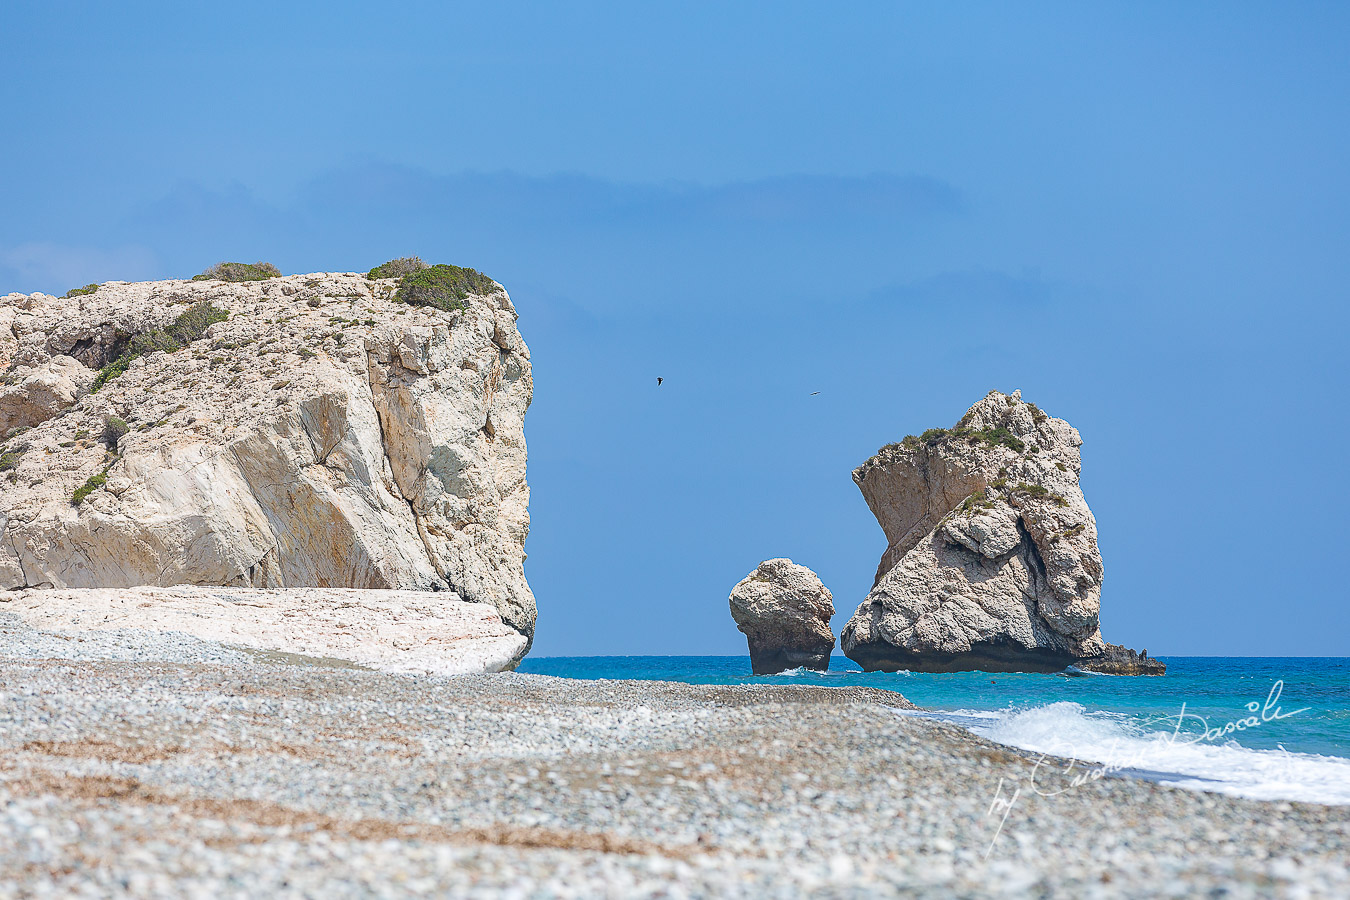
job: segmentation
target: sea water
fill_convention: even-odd
[[[924,709],[919,715],[948,720],[989,739],[1049,757],[1058,770],[1070,759],[1080,772],[1141,777],[1172,785],[1262,799],[1350,804],[1350,658],[1158,657],[1168,665],[1165,677],[1131,677],[1076,673],[864,673],[849,660],[835,656],[827,673],[800,669],[774,676],[752,676],[748,657],[578,657],[526,658],[519,671],[567,678],[661,680],[700,684],[803,684],[868,686],[897,692]]]

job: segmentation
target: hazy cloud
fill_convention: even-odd
[[[159,265],[153,252],[143,247],[130,245],[108,249],[88,247],[77,247],[45,242],[27,242],[11,248],[0,249],[0,290],[6,291],[14,289],[61,294],[73,287],[109,280],[139,280],[155,277]]]
[[[1065,285],[1044,280],[1039,272],[1026,272],[1016,275],[983,268],[951,271],[906,283],[886,286],[872,292],[867,302],[871,307],[903,306],[907,308],[966,306],[1002,306],[1025,309],[1046,304],[1057,298],[1066,289]]]
[[[927,177],[876,174],[862,177],[795,175],[707,186],[675,182],[648,184],[621,183],[582,175],[527,176],[513,173],[465,173],[442,175],[391,165],[374,165],[334,172],[313,181],[301,191],[301,207],[313,211],[358,207],[402,214],[472,215],[482,220],[565,221],[600,227],[624,227],[635,222],[662,227],[681,226],[703,228],[729,223],[797,224],[859,222],[874,226],[960,212],[964,203],[959,191],[947,183]]]
[[[373,163],[329,172],[304,183],[287,197],[269,198],[236,183],[216,190],[189,181],[123,215],[82,222],[81,242],[91,249],[32,243],[8,261],[7,285],[61,284],[109,278],[184,277],[223,259],[272,261],[286,271],[361,270],[392,257],[415,253],[430,259],[478,267],[515,289],[528,286],[573,298],[577,309],[594,313],[703,306],[750,310],[787,304],[855,301],[909,273],[902,251],[938,233],[941,222],[961,217],[967,204],[958,188],[930,177],[877,174],[857,177],[797,175],[711,185],[680,183],[626,183],[582,175],[531,176],[508,172],[440,174],[396,165]]]

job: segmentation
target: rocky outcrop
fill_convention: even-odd
[[[529,644],[536,606],[522,569],[529,522],[523,418],[532,396],[530,361],[509,296],[495,285],[450,311],[395,302],[395,282],[353,274],[320,273],[250,282],[186,281],[104,284],[93,293],[69,299],[13,293],[0,299],[0,368],[6,369],[0,407],[8,432],[0,464],[0,588],[104,588],[140,585],[207,585],[261,588],[333,587],[444,592],[442,603],[485,602]],[[213,323],[180,350],[169,340],[186,316]]]
[[[835,640],[829,624],[834,611],[831,594],[813,571],[784,558],[766,560],[734,587],[730,595],[730,610],[739,630],[747,636],[753,672],[757,674],[772,674],[799,667],[827,670]]]
[[[16,428],[27,429],[55,415],[72,404],[94,379],[96,373],[69,356],[56,355],[35,366],[27,367],[12,376],[0,390],[0,436]]]
[[[1075,660],[1074,666],[1082,670],[1115,675],[1164,675],[1166,670],[1165,664],[1156,659],[1148,657],[1146,649],[1138,652],[1120,645],[1107,643],[1101,653]]]
[[[926,671],[1059,671],[1069,665],[1123,673],[1132,663],[1101,638],[1098,620],[1103,573],[1095,520],[1079,488],[1081,436],[1067,422],[1049,416],[1015,392],[1010,396],[994,391],[974,405],[953,429],[935,429],[884,448],[852,474],[888,539],[872,590],[840,635],[843,652],[866,669]],[[1156,660],[1138,669],[1152,674]]]

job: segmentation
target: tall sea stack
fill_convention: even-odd
[[[866,670],[943,672],[970,670],[1051,672],[1070,666],[1115,674],[1164,674],[1163,664],[1103,640],[1099,626],[1100,595],[1104,571],[1097,543],[1097,525],[1079,487],[1081,437],[1076,429],[1021,399],[1020,390],[1008,395],[993,391],[969,409],[953,429],[936,428],[887,446],[852,473],[888,540],[872,589],[842,631],[842,651]]]

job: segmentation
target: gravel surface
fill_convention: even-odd
[[[1106,778],[1077,786],[1042,768],[1031,782],[1035,760],[941,722],[896,713],[909,705],[893,693],[864,688],[726,687],[644,682],[581,682],[520,674],[416,678],[320,664],[280,664],[184,636],[106,632],[57,637],[0,618],[0,897],[140,896],[155,897],[623,897],[1350,896],[1350,809],[1293,803],[1268,803],[1172,789],[1137,780]]]

